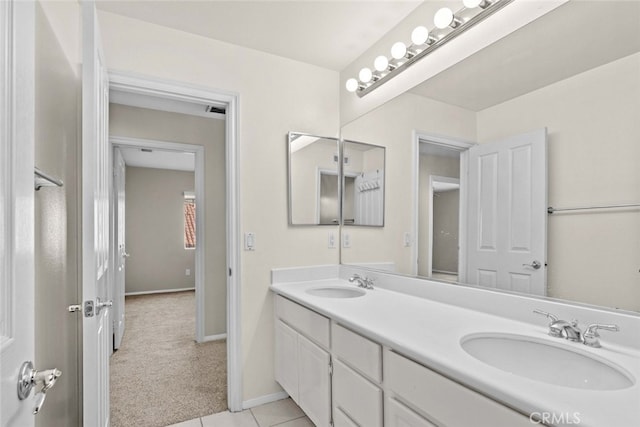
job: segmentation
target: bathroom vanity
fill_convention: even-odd
[[[321,280],[285,280],[279,283],[276,273],[271,288],[274,293],[275,333],[275,375],[277,381],[317,426],[351,427],[495,426],[568,425],[622,427],[640,425],[640,390],[636,380],[640,374],[640,351],[610,342],[609,335],[601,334],[602,349],[548,336],[547,320],[532,313],[530,323],[441,302],[376,285],[371,289],[363,289],[345,280],[350,272],[342,271],[334,277]]]

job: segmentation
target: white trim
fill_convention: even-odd
[[[430,143],[444,148],[456,150],[460,152],[460,200],[459,223],[459,240],[461,243],[466,236],[467,223],[466,225],[467,195],[466,186],[468,182],[467,175],[468,171],[467,150],[476,145],[476,143],[455,138],[413,130],[412,135],[412,192],[413,196],[412,205],[412,229],[413,243],[411,252],[412,262],[412,275],[418,276],[418,244],[419,218],[418,214],[419,206],[419,175],[420,143]],[[460,245],[459,256],[459,281],[463,281],[464,274],[463,272],[466,267],[466,255],[462,249],[462,245]],[[431,269],[431,263],[427,268]]]
[[[226,177],[227,187],[226,196],[227,216],[226,220],[227,238],[227,269],[233,273],[227,277],[227,399],[230,412],[242,411],[243,384],[243,376],[241,334],[241,295],[240,244],[241,240],[239,228],[240,208],[240,186],[239,177],[241,172],[239,161],[239,94],[232,92],[196,86],[181,82],[169,81],[127,72],[110,71],[110,83],[112,88],[125,92],[144,93],[155,96],[191,102],[201,101],[226,104]],[[204,222],[202,216],[197,213],[197,220]],[[196,169],[198,169],[198,160],[196,160]]]
[[[154,294],[169,293],[173,293],[187,291],[194,291],[196,290],[195,286],[190,288],[180,288],[161,290],[146,291],[134,292],[125,292],[125,296],[145,295]]]
[[[221,334],[213,335],[208,335],[204,337],[202,342],[210,342],[215,341],[222,340],[227,338],[227,334],[225,333]]]
[[[281,400],[288,398],[289,396],[285,391],[280,392],[262,396],[257,398],[250,399],[242,402],[242,409],[248,409],[259,406],[265,404]]]

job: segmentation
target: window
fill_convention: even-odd
[[[195,249],[196,241],[196,225],[195,218],[196,212],[195,197],[192,192],[184,192],[184,245],[185,249]]]

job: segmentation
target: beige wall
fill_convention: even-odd
[[[125,231],[127,252],[131,255],[126,262],[125,293],[149,292],[176,289],[195,288],[195,250],[184,248],[184,191],[194,191],[194,172],[135,167],[126,167]],[[190,269],[190,275],[186,276],[186,269]]]
[[[226,333],[226,228],[225,224],[226,212],[225,203],[221,203],[225,197],[225,122],[220,120],[140,108],[111,104],[110,109],[110,135],[203,145],[205,149],[205,236],[206,246],[204,298],[205,336],[216,335]]]
[[[78,234],[80,229],[78,212],[79,200],[79,96],[80,80],[76,78],[74,65],[70,64],[58,39],[49,17],[45,12],[55,9],[56,5],[50,5],[43,11],[39,3],[36,7],[36,63],[35,87],[36,91],[35,166],[64,181],[64,187],[45,187],[35,193],[35,366],[39,369],[58,368],[64,373],[48,396],[42,411],[35,419],[36,426],[61,427],[80,425],[79,409],[78,376],[79,362],[78,353],[81,313],[68,313],[67,307],[80,301],[78,272],[79,254]]]
[[[640,121],[637,116],[640,109],[640,54],[634,54],[478,113],[478,141],[483,142],[547,126],[548,132],[549,205],[556,207],[565,207],[615,204],[640,202],[640,143]],[[638,260],[640,256],[640,216],[636,210],[550,215],[548,225],[548,291],[550,296],[600,305],[640,311],[640,279],[638,275]]]
[[[338,250],[327,248],[327,227],[289,227],[287,219],[287,168],[286,133],[292,130],[321,135],[338,135],[338,73],[315,66],[108,13],[100,12],[99,16],[107,65],[111,68],[239,93],[239,99],[240,227],[242,232],[256,233],[256,251],[241,252],[241,299],[244,400],[255,398],[280,391],[273,374],[273,351],[274,342],[272,297],[269,289],[271,268],[304,265],[338,263]]]
[[[419,156],[418,197],[418,238],[416,243],[418,252],[418,275],[424,276],[428,276],[428,262],[430,255],[429,240],[431,232],[429,224],[429,211],[431,202],[429,185],[430,181],[430,175],[433,175],[456,178],[460,178],[460,162],[459,158],[422,154]],[[431,261],[435,263],[436,251],[434,238],[434,259]]]
[[[475,113],[471,111],[408,93],[393,100],[343,127],[342,132],[343,138],[382,146],[386,147],[385,194],[385,226],[380,228],[358,227],[345,227],[345,232],[350,234],[351,248],[342,248],[342,262],[350,264],[377,262],[393,262],[397,272],[412,272],[416,261],[411,261],[412,247],[404,246],[404,232],[411,232],[413,220],[412,210],[413,188],[412,180],[413,132],[417,130],[437,135],[445,135],[466,140],[474,140],[476,133]]]

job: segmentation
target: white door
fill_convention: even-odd
[[[114,162],[114,189],[113,193],[114,197],[115,242],[115,258],[114,262],[115,270],[114,274],[113,311],[112,313],[113,317],[114,350],[119,348],[121,344],[125,327],[125,278],[126,258],[130,255],[126,252],[125,237],[125,163],[120,150],[117,146],[114,150],[113,164]]]
[[[86,1],[82,3],[83,44],[82,135],[82,287],[84,305],[83,316],[83,426],[105,427],[109,425],[109,356],[112,345],[109,320],[110,302],[106,300],[109,293],[109,179],[110,173],[108,135],[108,77],[100,44],[96,10],[94,2]]]
[[[491,143],[476,145],[469,150],[468,173],[467,274],[466,281],[473,284],[539,295],[546,295],[546,267],[547,180],[546,165],[546,128]]]
[[[0,330],[0,425],[4,427],[34,427],[34,394],[38,389],[32,390],[29,397],[23,400],[18,399],[17,386],[18,373],[24,361],[34,361],[34,175],[34,38],[35,34],[34,15],[34,2],[0,1]]]

